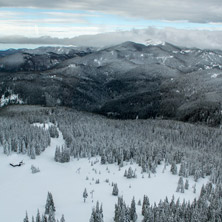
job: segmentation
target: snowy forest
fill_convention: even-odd
[[[150,177],[156,174],[159,166],[163,166],[163,172],[168,166],[171,174],[178,176],[178,184],[175,192],[182,193],[191,188],[193,193],[196,193],[196,187],[189,188],[188,178],[192,178],[196,183],[203,179],[208,179],[207,183],[201,187],[198,197],[191,201],[176,199],[174,196],[159,200],[159,202],[151,204],[146,193],[145,187],[143,199],[135,201],[134,197],[129,205],[119,193],[118,188],[120,184],[112,183],[112,196],[116,196],[116,203],[112,210],[112,221],[119,222],[141,221],[146,222],[161,222],[165,221],[174,222],[208,222],[222,222],[222,132],[220,128],[214,128],[198,124],[194,125],[187,123],[170,120],[151,119],[147,120],[114,120],[102,116],[60,107],[53,108],[20,105],[4,107],[0,111],[0,145],[5,156],[9,156],[15,153],[22,158],[27,155],[33,162],[43,154],[50,146],[52,138],[58,138],[61,131],[65,144],[61,145],[55,143],[53,161],[64,165],[76,160],[97,158],[98,164],[108,166],[115,165],[120,170],[124,168],[123,177],[127,180],[136,180],[140,175]],[[41,217],[38,210],[36,215],[30,215],[24,212],[24,222],[48,222],[65,221],[66,215],[62,215],[60,220],[55,217],[55,208],[52,195],[49,191],[44,212]],[[97,202],[87,220],[91,222],[103,222],[104,218],[103,206],[107,202],[101,203]],[[90,193],[82,188],[84,203]],[[140,172],[134,170],[134,165],[139,166]],[[141,212],[135,209],[141,207]],[[74,217],[72,221],[79,221]],[[37,170],[33,165],[32,170]],[[97,179],[97,183],[102,182]]]

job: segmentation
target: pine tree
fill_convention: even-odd
[[[127,175],[128,180],[129,179],[133,177],[133,171],[131,167],[129,167]]]
[[[184,186],[183,177],[180,177],[178,182],[178,186],[177,187],[176,192],[179,192],[184,193]]]
[[[99,207],[99,203],[97,200],[96,207],[95,218],[95,222],[103,222],[103,212],[101,212],[101,209],[103,208]]]
[[[142,215],[144,216],[146,210],[149,206],[150,205],[149,200],[149,199],[145,194],[144,197],[142,207]]]
[[[42,214],[41,222],[48,222],[47,217],[45,214],[43,216]]]
[[[174,176],[175,175],[177,174],[177,168],[176,163],[177,162],[173,161],[171,166],[171,170],[170,170]]]
[[[91,216],[89,222],[95,222],[95,208],[93,208],[92,211]]]
[[[50,205],[49,211],[48,222],[56,222],[55,215],[52,205]]]
[[[93,208],[92,211],[91,216],[89,222],[103,222],[103,213],[102,206],[103,205],[99,206],[99,202],[97,200],[96,207],[97,208]]]
[[[152,211],[150,207],[148,207],[147,209],[146,207],[144,214],[144,218],[142,222],[150,222],[155,221],[154,218],[153,212]]]
[[[99,212],[102,218],[103,218],[103,208],[101,203],[100,207]]]
[[[24,222],[29,222],[28,214],[26,210],[26,215],[23,221]]]
[[[85,187],[83,194],[84,201],[85,203],[87,196],[88,198],[88,194],[86,189]]]
[[[189,182],[187,178],[185,184],[185,189],[188,190],[189,188]]]
[[[54,159],[56,162],[60,162],[61,158],[61,154],[60,147],[58,146],[56,146],[55,155]]]
[[[101,155],[101,164],[106,164],[106,157],[104,153]]]
[[[65,219],[63,214],[60,220],[60,222],[65,222]]]
[[[194,184],[193,187],[193,193],[196,193],[196,184]]]
[[[68,148],[62,148],[61,156],[60,161],[62,163],[69,162],[70,160],[70,152]]]
[[[130,208],[128,207],[125,206],[127,205],[124,205],[125,209],[125,221],[123,222],[130,222]]]
[[[115,208],[114,221],[117,222],[121,222],[122,212],[124,206],[124,202],[122,197],[118,197],[118,201],[116,205],[115,203]],[[125,213],[124,214],[125,216]]]
[[[137,220],[136,206],[135,202],[135,198],[133,197],[131,204],[130,211],[130,219],[134,222]]]
[[[38,208],[36,218],[36,222],[41,222],[41,219],[39,210]]]
[[[31,146],[30,150],[31,148],[30,153],[30,157],[31,159],[35,159],[36,157],[36,155],[35,148],[32,144]]]
[[[55,209],[55,207],[52,194],[49,192],[48,191],[47,199],[45,207],[45,214],[49,214],[50,207],[51,207],[53,212],[57,211]]]
[[[185,169],[186,165],[184,161],[181,163],[181,164],[179,172],[179,176],[185,177],[186,175],[185,176],[186,167]]]
[[[206,194],[206,190],[204,185],[203,184],[201,190],[200,194],[200,198],[201,198]]]
[[[57,130],[56,126],[53,125],[48,128],[48,129],[51,137],[54,138],[58,138],[59,136],[59,134]]]
[[[118,192],[119,192],[117,184],[114,184],[113,188],[112,195],[117,196],[118,196]]]

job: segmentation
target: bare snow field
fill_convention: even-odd
[[[202,185],[208,183],[208,178],[198,180],[196,184],[196,193],[193,193],[192,187],[195,183],[193,177],[189,177],[189,189],[182,193],[176,192],[177,184],[179,179],[179,175],[172,175],[169,164],[164,171],[164,165],[163,163],[157,167],[157,172],[149,177],[147,173],[141,174],[141,167],[134,163],[124,162],[124,166],[121,168],[116,164],[109,164],[101,165],[99,157],[77,159],[73,159],[68,163],[59,163],[54,161],[55,150],[56,146],[62,146],[65,142],[61,132],[59,131],[59,138],[51,138],[51,145],[39,156],[34,160],[25,155],[13,153],[8,156],[3,154],[3,147],[0,148],[0,221],[13,222],[23,221],[27,210],[29,217],[36,214],[38,208],[41,214],[44,213],[46,200],[48,191],[52,193],[56,209],[56,218],[60,218],[64,213],[66,222],[85,222],[89,221],[92,210],[98,200],[103,206],[104,221],[109,222],[113,221],[114,211],[114,206],[117,201],[117,196],[112,196],[112,183],[117,183],[119,190],[119,196],[123,196],[128,206],[134,196],[137,205],[139,200],[143,201],[143,195],[148,195],[151,204],[158,203],[160,199],[164,200],[166,195],[170,201],[174,194],[175,199],[180,198],[180,202],[184,200],[191,201],[199,196]],[[135,170],[137,177],[130,179],[124,178],[124,171],[130,167]],[[136,205],[138,217],[138,221],[142,221],[141,206]],[[39,168],[41,172],[34,174],[31,173],[31,164]],[[16,164],[22,160],[25,164],[20,167],[11,167],[9,163]],[[89,196],[84,204],[83,192],[86,187]],[[39,128],[44,125],[38,124]]]

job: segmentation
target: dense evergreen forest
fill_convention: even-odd
[[[42,153],[50,143],[50,137],[58,137],[57,127],[60,129],[66,142],[65,147],[56,147],[55,157],[55,161],[66,163],[74,158],[83,158],[87,157],[100,156],[101,164],[118,164],[120,168],[124,161],[131,161],[136,163],[141,167],[141,172],[151,173],[155,173],[157,166],[161,164],[170,165],[172,174],[177,174],[182,178],[178,183],[178,192],[182,192],[188,186],[185,182],[188,176],[193,176],[196,182],[200,178],[209,177],[209,183],[202,187],[200,197],[192,202],[181,202],[172,198],[172,200],[161,200],[158,204],[150,205],[148,197],[144,196],[143,205],[143,210],[144,222],[153,221],[158,222],[167,221],[171,222],[175,221],[193,221],[198,222],[207,221],[218,222],[222,220],[222,131],[218,128],[211,128],[206,126],[196,125],[169,120],[115,120],[97,115],[75,111],[65,108],[52,108],[33,106],[8,106],[0,110],[0,146],[3,146],[5,155],[10,155],[11,151],[27,155],[34,159]],[[137,217],[135,214],[135,202],[128,207],[124,202],[123,198],[119,197],[118,202],[115,207],[115,214],[113,218],[115,222],[136,221]],[[95,222],[104,221],[100,211],[93,208],[92,216],[89,222]],[[35,123],[54,123],[47,128],[38,127]],[[126,172],[126,177],[131,176]],[[95,216],[97,211],[99,217]]]

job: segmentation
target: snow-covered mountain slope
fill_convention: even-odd
[[[104,221],[111,222],[116,211],[115,203],[119,202],[118,197],[122,196],[128,207],[133,197],[135,197],[138,218],[138,222],[143,220],[141,213],[144,195],[148,197],[150,202],[149,211],[168,212],[160,217],[167,218],[188,218],[190,222],[195,218],[201,221],[203,217],[208,221],[213,216],[220,218],[221,207],[220,203],[222,198],[221,189],[222,178],[221,173],[221,161],[222,133],[220,129],[168,120],[116,120],[97,115],[84,112],[75,111],[66,107],[56,107],[52,108],[37,106],[15,105],[5,107],[0,110],[0,206],[2,210],[0,214],[0,221],[14,222],[23,220],[26,210],[30,218],[36,215],[38,208],[43,215],[48,191],[53,195],[54,202],[56,209],[55,216],[60,219],[63,213],[67,222],[75,220],[82,222],[89,221],[92,210],[98,200],[103,206]],[[84,203],[83,194],[85,188],[88,195]],[[118,194],[113,195],[113,189],[118,186]],[[34,167],[41,171],[37,173]]]
[[[154,118],[158,117],[175,119],[184,121],[197,122],[202,122],[213,126],[220,125],[221,114],[222,82],[221,74],[222,72],[222,52],[218,50],[202,50],[194,48],[189,49],[178,47],[168,43],[143,45],[132,42],[126,42],[121,44],[105,48],[99,50],[88,48],[41,48],[34,50],[11,53],[0,58],[0,96],[6,93],[8,88],[12,89],[14,93],[18,95],[26,104],[57,105],[63,105],[81,110],[88,111],[125,119],[130,118]]]
[[[66,222],[70,222],[74,221],[83,222],[89,221],[92,209],[98,201],[103,204],[104,221],[109,222],[113,222],[114,206],[117,201],[117,197],[112,195],[112,183],[117,183],[119,190],[119,196],[123,196],[128,206],[134,196],[137,203],[140,199],[142,202],[144,195],[148,195],[151,203],[158,202],[166,197],[170,200],[174,194],[175,199],[180,198],[181,202],[183,199],[192,201],[199,196],[202,185],[208,183],[208,178],[201,179],[196,183],[190,176],[189,180],[190,188],[183,193],[176,192],[179,176],[171,174],[169,165],[164,171],[164,163],[157,167],[157,172],[149,177],[147,173],[141,173],[141,167],[135,164],[125,163],[121,169],[115,164],[100,165],[100,157],[96,157],[88,159],[73,159],[68,163],[61,164],[54,161],[55,146],[63,146],[65,142],[61,132],[59,131],[59,138],[51,138],[51,145],[38,157],[34,160],[29,159],[29,157],[19,154],[13,154],[9,156],[2,155],[2,147],[0,150],[0,175],[1,179],[0,188],[0,208],[2,209],[0,215],[0,221],[5,221],[9,222],[22,221],[27,210],[29,216],[36,215],[37,208],[44,214],[46,198],[48,191],[52,193],[56,208],[56,218],[60,218],[64,213]],[[124,171],[130,167],[135,171],[138,178],[128,179],[124,177]],[[10,167],[9,163],[19,163],[22,159],[25,164],[17,168]],[[31,174],[31,164],[39,168],[40,172],[35,174]],[[141,207],[137,205],[138,222],[142,220]],[[85,187],[89,195],[85,203],[82,196]],[[196,193],[193,193],[192,185],[196,184]],[[42,123],[36,126],[43,127]],[[95,182],[99,179],[99,185]]]

